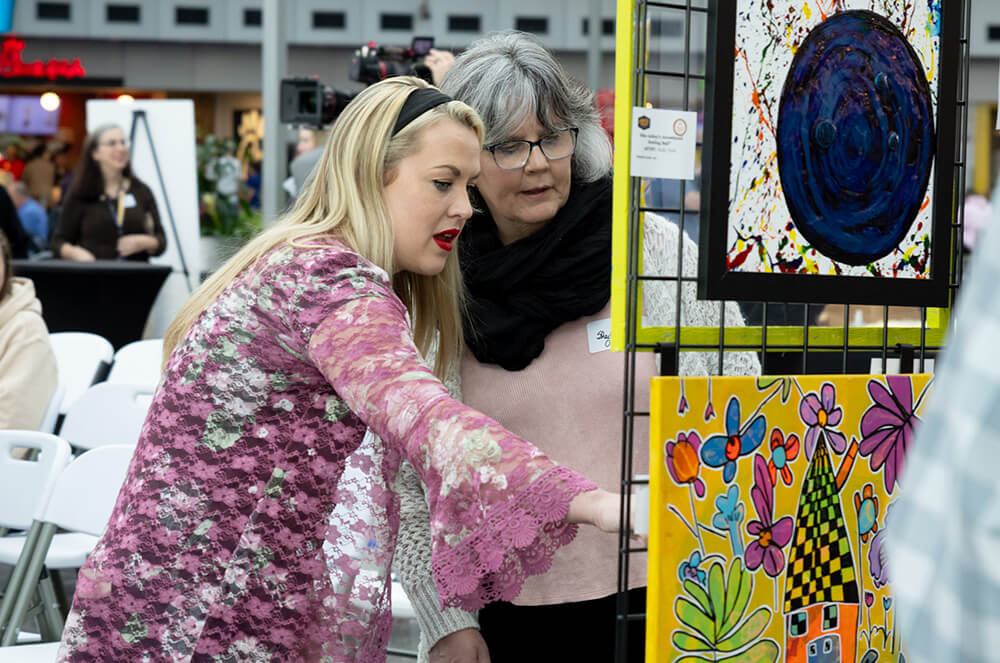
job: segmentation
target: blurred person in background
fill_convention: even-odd
[[[0,170],[9,172],[13,176],[15,180],[20,179],[25,165],[23,159],[20,139],[15,137],[9,137],[0,155]]]
[[[4,171],[0,171],[0,231],[6,236],[14,259],[23,259],[28,257],[34,247],[31,237],[24,229],[18,215],[17,208],[8,191],[15,181],[11,173]]]
[[[39,203],[43,208],[49,209],[56,180],[56,167],[51,153],[45,144],[40,144],[34,148],[29,159],[26,163],[20,179],[26,185],[28,195]]]
[[[42,309],[31,280],[13,276],[11,248],[4,233],[0,232],[0,429],[16,429],[37,430],[56,388],[58,380],[56,361],[49,339],[48,330],[41,314]]]
[[[994,212],[990,201],[983,195],[970,190],[966,192],[964,207],[963,246],[965,252],[972,252],[981,233],[990,225]]]
[[[571,79],[552,55],[531,34],[509,31],[478,40],[462,53],[443,77],[442,90],[478,110],[487,131],[473,196],[477,207],[459,241],[459,257],[467,291],[463,330],[467,348],[452,382],[453,393],[519,435],[535,441],[544,452],[610,490],[619,488],[623,381],[620,356],[606,350],[598,331],[603,324],[610,331],[612,195],[610,138],[602,126],[592,91]],[[530,577],[519,597],[485,606],[477,615],[455,609],[441,610],[431,571],[428,498],[413,469],[405,464],[398,485],[403,512],[395,568],[415,610],[421,627],[420,660],[471,663],[529,661],[613,661],[614,654],[618,554],[618,537],[589,529],[556,554],[547,573]],[[679,294],[675,283],[645,283],[644,315],[655,325],[673,325],[679,308],[684,325],[718,326],[720,303],[697,300],[694,283],[686,283]],[[678,254],[683,252],[683,273],[693,277],[696,271],[698,248],[663,217],[645,214],[643,243],[645,272],[663,275],[678,274]],[[646,557],[635,556],[629,579],[630,611],[645,611]],[[681,352],[681,375],[706,375],[718,372],[718,354]],[[637,403],[649,402],[648,378],[659,374],[653,353],[641,353],[636,367]],[[724,372],[729,375],[756,374],[760,369],[755,353],[733,352],[725,355]],[[644,627],[637,623],[629,628],[629,661],[643,660]],[[648,473],[648,448],[636,444],[633,470],[638,474]],[[726,324],[741,325],[743,320],[734,304],[727,304]]]
[[[8,191],[16,208],[20,222],[24,230],[30,235],[36,251],[45,248],[48,243],[48,214],[42,205],[31,197],[28,186],[23,179],[14,182],[8,186]]]
[[[105,125],[94,130],[85,140],[81,157],[59,216],[59,222],[52,235],[51,248],[56,257],[75,261],[112,260],[120,258],[137,261],[148,261],[149,257],[162,254],[166,247],[166,239],[152,191],[131,172],[129,146],[123,130],[118,125]]]
[[[286,184],[286,190],[290,191],[293,197],[297,196],[303,189],[321,155],[330,132],[312,128],[300,128],[298,132],[298,141],[295,149],[296,155],[290,163],[289,168],[291,184]]]

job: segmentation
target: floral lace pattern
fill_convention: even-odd
[[[169,360],[107,530],[82,570],[58,661],[281,661],[383,661],[391,620],[386,582],[399,520],[398,500],[388,488],[402,459],[409,460],[430,488],[434,568],[446,602],[469,607],[517,593],[525,574],[543,572],[554,549],[572,539],[576,527],[563,521],[573,495],[594,487],[486,417],[455,402],[419,359],[401,303],[393,293],[386,274],[333,240],[320,240],[321,247],[276,249],[240,275],[200,317]],[[368,427],[385,442],[382,455],[355,454]],[[364,482],[377,509],[360,508],[352,489]]]

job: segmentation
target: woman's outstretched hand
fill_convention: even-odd
[[[468,628],[451,633],[440,640],[429,650],[429,662],[434,663],[490,663],[488,648],[479,631],[473,628]]]
[[[571,522],[593,525],[605,533],[619,533],[620,495],[600,489],[596,489],[578,494],[570,503],[567,519]],[[647,542],[647,536],[630,532],[633,545],[644,546]],[[633,497],[631,522],[635,522],[635,501]]]

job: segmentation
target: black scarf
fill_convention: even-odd
[[[462,233],[459,248],[460,263],[469,296],[467,311],[463,323],[466,344],[480,362],[497,364],[510,371],[523,369],[542,353],[546,336],[562,324],[599,312],[609,300],[611,271],[612,188],[610,177],[592,183],[573,183],[567,202],[541,230],[505,246],[500,241],[494,221],[488,212],[474,215]]]

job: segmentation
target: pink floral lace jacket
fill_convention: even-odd
[[[554,549],[571,541],[576,527],[564,521],[571,497],[594,486],[488,418],[450,398],[441,383],[421,364],[402,303],[393,293],[387,274],[333,239],[322,239],[305,248],[278,247],[245,271],[203,313],[170,357],[106,533],[80,573],[58,661],[196,661],[203,662],[383,661],[391,622],[386,585],[398,520],[398,502],[386,488],[402,459],[409,460],[429,488],[434,550],[433,568],[443,602],[470,609],[517,594],[525,576],[546,571]],[[373,460],[354,453],[368,427],[386,443],[384,458]],[[351,475],[382,475],[383,482],[368,482],[376,508],[352,508],[367,501],[352,493]]]

